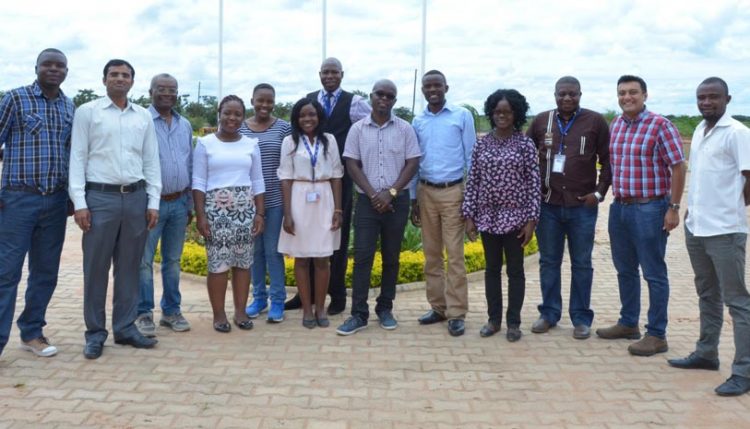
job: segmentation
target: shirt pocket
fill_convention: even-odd
[[[26,115],[24,119],[24,129],[26,133],[30,135],[35,137],[39,135],[43,129],[44,123],[44,118],[39,114],[34,112]]]
[[[396,145],[398,146],[393,146],[389,148],[386,152],[389,157],[393,160],[396,161],[400,161],[404,160],[405,156],[405,147],[402,145]]]

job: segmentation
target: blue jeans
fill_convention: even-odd
[[[641,292],[639,266],[648,285],[649,291],[649,300],[648,321],[646,328],[649,335],[665,339],[668,317],[669,284],[665,256],[668,233],[663,229],[664,217],[669,204],[665,198],[642,204],[623,204],[615,201],[610,208],[608,225],[613,263],[617,271],[621,306],[619,324],[629,327],[637,327],[639,323]]]
[[[598,207],[567,207],[542,203],[540,219],[536,229],[540,258],[540,278],[542,297],[542,303],[538,306],[539,316],[554,326],[561,318],[562,305],[561,288],[561,268],[566,238],[568,243],[568,250],[571,262],[571,271],[570,294],[568,309],[570,318],[574,326],[584,325],[591,326],[594,314],[590,307],[593,274],[592,261],[592,254]]]
[[[283,206],[265,208],[265,229],[263,233],[255,238],[253,262],[251,269],[251,273],[253,289],[253,299],[265,302],[270,295],[271,302],[283,304],[286,298],[285,279],[285,269],[283,255],[278,252],[278,244],[283,215]],[[266,288],[266,271],[270,278],[270,286],[268,292]]]
[[[0,193],[0,264],[0,354],[8,341],[14,314],[18,287],[22,274],[24,259],[28,252],[28,275],[24,309],[17,321],[22,341],[29,341],[42,336],[47,307],[57,284],[60,257],[65,237],[68,194],[64,191],[46,195],[3,189]]]
[[[160,202],[158,224],[149,232],[140,266],[140,300],[138,306],[138,314],[151,314],[154,308],[154,297],[153,264],[157,244],[161,238],[161,254],[162,258],[161,267],[163,292],[160,304],[163,316],[170,316],[180,313],[181,295],[179,290],[180,270],[180,260],[182,254],[188,218],[188,196],[186,194],[175,200]]]

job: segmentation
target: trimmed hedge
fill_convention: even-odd
[[[400,267],[398,279],[399,284],[423,281],[424,277],[423,267],[425,262],[423,252],[403,251],[400,257]],[[205,248],[201,245],[190,241],[186,241],[181,259],[181,268],[183,272],[204,276],[208,274]],[[465,243],[465,263],[467,272],[481,271],[486,267],[481,241]],[[371,278],[372,287],[379,287],[381,282],[382,268],[382,261],[379,251],[375,256]],[[294,258],[285,257],[285,283],[289,286],[296,285],[293,266]],[[525,257],[538,252],[538,248],[535,236],[524,250]],[[351,287],[353,266],[351,258],[347,268],[346,279],[347,287]],[[155,261],[160,262],[160,254],[157,250]]]

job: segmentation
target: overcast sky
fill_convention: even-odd
[[[553,90],[556,79],[565,74],[575,75],[582,83],[582,105],[600,111],[618,109],[615,91],[617,78],[623,74],[640,74],[649,84],[648,108],[659,113],[697,114],[693,93],[700,80],[713,74],[727,79],[733,99],[729,112],[750,115],[750,0],[592,1],[428,0],[426,68],[442,70],[448,78],[450,103],[469,103],[480,110],[486,97],[497,88],[515,88],[527,96],[533,113],[554,107]],[[103,95],[102,67],[110,58],[124,58],[132,63],[137,73],[131,96],[146,95],[151,76],[165,71],[177,77],[181,93],[196,98],[200,81],[202,95],[218,95],[218,0],[38,1],[30,3],[13,0],[3,2],[0,27],[0,89],[5,90],[32,82],[36,55],[44,48],[57,47],[67,54],[70,70],[63,88],[70,97],[88,87]],[[277,88],[277,101],[294,101],[320,85],[317,73],[322,57],[322,0],[224,0],[223,95],[234,93],[249,101],[253,85],[265,81]],[[411,107],[414,70],[420,66],[422,0],[392,0],[358,1],[328,0],[328,55],[340,58],[345,70],[343,88],[369,91],[375,80],[385,77],[395,81],[399,89],[398,105]]]

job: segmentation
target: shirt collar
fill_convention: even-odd
[[[152,119],[156,119],[161,117],[160,113],[156,110],[152,103],[148,108],[149,112],[151,113]],[[181,117],[179,113],[173,108],[171,109],[172,115],[173,117],[179,121]]]
[[[32,93],[36,96],[43,97],[44,95],[40,85],[39,86],[38,80],[35,80],[32,85]],[[59,93],[58,98],[65,98],[65,95],[61,88],[60,90],[59,88]]]
[[[639,122],[643,120],[649,116],[649,112],[646,105],[645,104],[643,110],[639,113],[635,120],[631,120],[624,115],[625,114],[621,115],[621,118],[627,123],[634,123]]]
[[[114,107],[118,109],[119,110],[120,108],[113,101],[108,95],[103,97],[100,100],[100,106],[102,110],[106,109],[110,107]],[[128,99],[125,109],[122,109],[122,111],[129,110],[134,110],[133,105]]]
[[[334,91],[333,90],[332,95],[337,98],[342,91],[341,86]],[[321,96],[325,97],[324,96],[328,93],[324,88],[320,90]]]
[[[363,118],[365,126],[366,125],[372,125],[376,127],[383,128],[390,124],[394,122],[394,115],[392,111],[390,117],[382,126],[373,121],[371,115],[367,115],[367,116]]]
[[[424,112],[427,114],[436,115],[434,116],[438,115],[445,110],[450,112],[456,109],[455,108],[455,107],[450,104],[446,101],[442,108],[437,113],[433,113],[433,112],[429,110],[429,105],[425,106]]]

